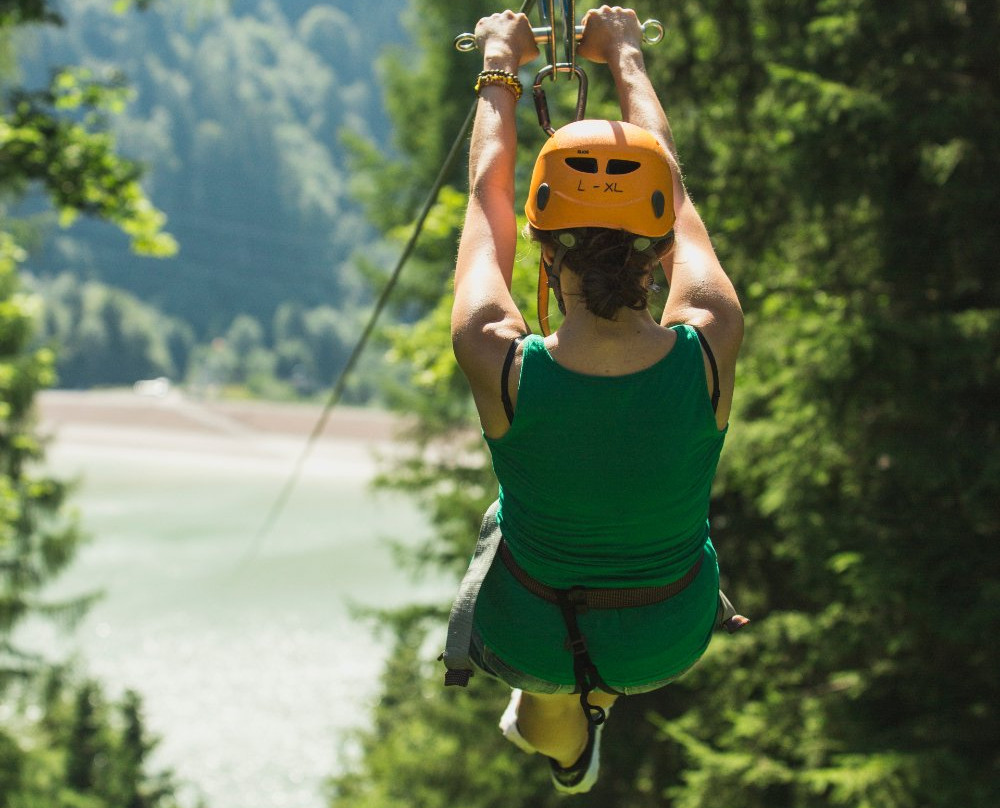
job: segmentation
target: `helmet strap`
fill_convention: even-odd
[[[539,324],[542,335],[547,336],[551,333],[548,314],[549,298],[549,289],[554,293],[561,313],[565,316],[565,309],[559,279],[562,263],[568,248],[562,244],[558,245],[553,261],[549,263],[545,261],[544,250],[540,256],[537,295],[537,303]]]
[[[553,262],[550,264],[545,264],[543,258],[543,264],[547,277],[549,286],[552,290],[554,294],[561,313],[565,316],[566,312],[564,303],[561,291],[560,278],[563,260],[570,247],[560,242],[557,247]]]

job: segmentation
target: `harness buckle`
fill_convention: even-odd
[[[588,591],[583,587],[576,586],[564,591],[564,595],[567,604],[573,608],[576,614],[580,615],[585,614],[589,611]]]

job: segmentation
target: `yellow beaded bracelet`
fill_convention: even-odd
[[[495,85],[503,86],[515,95],[515,101],[519,100],[523,91],[522,84],[515,74],[501,70],[485,70],[479,73],[474,89],[477,95],[481,94],[481,89],[486,86]]]

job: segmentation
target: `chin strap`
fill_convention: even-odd
[[[551,289],[555,296],[560,312],[565,316],[565,307],[560,287],[559,276],[565,256],[570,247],[560,243],[557,248],[552,264],[546,264],[544,256],[540,258],[537,294],[537,302],[539,326],[543,336],[548,336],[552,330],[549,323],[549,290]]]

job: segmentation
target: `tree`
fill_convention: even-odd
[[[81,282],[68,272],[51,279],[25,278],[26,286],[41,296],[44,313],[36,338],[37,343],[52,347],[56,354],[56,371],[60,387],[84,389],[104,385],[131,385],[138,380],[159,377],[183,380],[194,341],[191,328],[176,319],[168,317],[133,296],[95,281]]]
[[[40,721],[27,712],[17,714],[17,733],[0,731],[0,754],[9,766],[0,777],[0,802],[6,805],[75,805],[111,808],[103,773],[118,751],[95,684],[85,682],[71,696],[62,674],[14,646],[13,630],[28,615],[74,617],[86,604],[86,598],[72,603],[48,603],[42,596],[43,586],[71,561],[82,537],[75,522],[64,510],[68,487],[38,470],[43,448],[34,428],[33,401],[37,391],[53,383],[53,351],[31,345],[38,312],[38,298],[23,293],[16,269],[24,254],[13,234],[15,226],[0,207],[0,383],[0,693],[18,697],[14,704],[44,704],[45,712]],[[122,86],[118,81],[98,82],[83,72],[67,70],[57,74],[48,88],[40,91],[10,90],[0,102],[0,202],[4,203],[37,188],[46,194],[65,221],[80,213],[111,221],[131,238],[134,250],[167,255],[174,247],[172,239],[161,230],[162,218],[138,186],[138,167],[116,155],[111,138],[100,129],[102,109],[121,100]],[[5,3],[0,14],[0,38],[6,40],[12,27],[27,21],[54,21],[59,19],[45,2]],[[164,792],[159,808],[167,808],[169,794]]]
[[[689,808],[993,806],[1000,774],[996,643],[987,642],[1000,620],[1000,463],[997,397],[1000,392],[1000,278],[994,268],[1000,234],[996,227],[1000,85],[994,62],[1000,19],[988,2],[741,4],[695,0],[670,6],[636,2],[640,17],[661,15],[669,36],[645,58],[667,107],[691,191],[744,300],[748,323],[732,426],[713,503],[713,531],[730,593],[755,622],[737,638],[715,643],[695,671],[667,690],[623,701],[609,726],[606,763],[599,787],[579,804]],[[503,700],[488,686],[458,695],[391,675],[359,768],[337,782],[336,807],[364,794],[366,806],[431,806],[460,800],[466,804],[544,805],[553,798],[546,783],[529,795],[518,791],[535,768],[521,759],[515,777],[484,766],[485,786],[455,760],[494,749],[488,729]],[[470,551],[479,511],[494,489],[484,457],[455,444],[473,423],[447,352],[445,305],[429,298],[415,326],[389,334],[395,356],[411,367],[409,406],[420,416],[412,458],[386,475],[389,482],[413,491],[427,507],[438,534],[420,559],[459,568]],[[391,108],[434,107],[437,120],[453,119],[466,104],[474,68],[455,67],[448,96],[413,68],[389,86],[408,95]],[[406,734],[431,739],[439,756],[452,749],[453,777],[423,757],[423,770],[407,756]],[[444,2],[420,2],[421,44],[446,41]],[[606,76],[590,66],[591,115],[614,114]],[[413,176],[425,176],[439,155],[411,137],[402,144],[409,161],[433,154]],[[412,622],[398,635],[396,654],[418,672]],[[441,613],[423,618],[440,632]]]

